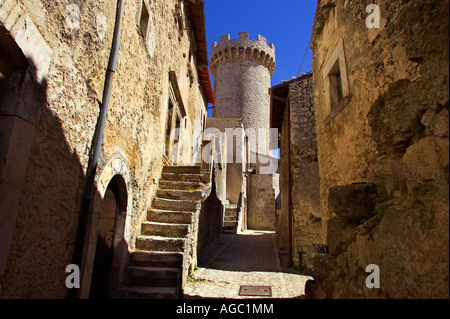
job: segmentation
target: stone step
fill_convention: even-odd
[[[222,229],[222,233],[225,234],[236,234],[237,232],[237,227],[225,227]]]
[[[162,172],[161,179],[167,181],[177,181],[198,182],[207,182],[207,177],[202,174],[186,174],[170,173],[166,173]]]
[[[147,213],[147,220],[164,223],[191,224],[193,222],[194,212],[187,212],[167,210],[154,209],[150,209]]]
[[[224,216],[224,223],[233,222],[237,222],[237,218],[236,216],[232,217],[234,216]]]
[[[183,261],[183,253],[163,252],[135,251],[130,254],[130,258],[131,266],[146,267],[182,267]]]
[[[139,236],[136,240],[136,248],[139,250],[161,252],[184,252],[185,246],[185,239],[181,238],[172,238],[156,236]]]
[[[185,200],[173,199],[161,198],[157,197],[153,199],[152,208],[167,210],[173,211],[177,211],[194,212],[198,209],[200,205],[199,201],[191,200]]]
[[[224,216],[229,217],[234,217],[236,218],[238,214],[237,215],[237,211],[225,211],[225,212]]]
[[[204,189],[190,190],[168,189],[158,189],[156,196],[160,198],[170,199],[185,200],[200,200],[204,197],[205,197],[207,193],[207,189],[206,188]]]
[[[179,289],[171,287],[147,287],[133,286],[131,287],[122,287],[120,290],[120,298],[125,299],[179,299]]]
[[[164,180],[160,180],[159,185],[159,189],[169,189],[190,190],[196,190],[206,186],[206,184],[202,182],[190,181],[184,181]]]
[[[150,235],[157,236],[165,237],[180,238],[187,237],[189,233],[190,229],[190,225],[186,224],[163,223],[157,222],[151,222],[147,221],[142,223],[141,231],[141,235],[148,236],[152,236]]]
[[[181,275],[181,268],[154,267],[145,267],[127,266],[127,273],[131,286],[163,287],[178,287],[180,283]]]
[[[223,226],[224,227],[237,227],[237,223],[238,225],[237,221],[224,221]]]
[[[200,174],[200,166],[165,166],[163,169],[163,173],[167,173],[186,174]]]

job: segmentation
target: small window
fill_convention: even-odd
[[[172,126],[172,121],[174,112],[173,109],[173,104],[171,100],[169,98],[169,101],[167,113],[166,133],[166,139],[165,143],[166,147],[166,151],[165,155],[168,157],[170,157],[171,140]]]
[[[142,1],[142,6],[140,20],[140,29],[144,38],[146,39],[147,37],[148,28],[149,22],[149,18],[150,18],[146,3],[144,2],[146,1]]]
[[[347,73],[347,69],[344,48],[342,38],[336,46],[324,68],[323,73],[323,77],[325,81],[327,94],[327,105],[330,112],[333,111],[335,116],[345,105],[344,99],[350,96],[350,92]]]
[[[206,117],[203,113],[203,110],[202,112],[203,116],[202,114],[203,122],[202,120],[203,125],[202,123],[203,127],[203,132],[206,128]]]
[[[329,74],[330,90],[330,97],[331,107],[332,109],[342,101],[344,96],[343,94],[342,81],[342,77],[338,61],[337,61],[332,69]]]
[[[175,18],[175,22],[178,26],[178,29],[180,37],[182,37],[184,33],[185,26],[184,25],[184,20],[182,6],[182,1],[178,1],[180,2],[175,5],[175,12],[176,16]]]
[[[180,14],[177,18],[178,27],[180,35],[183,36],[184,30],[184,23],[183,16]]]
[[[186,121],[187,118],[177,81],[175,72],[171,71],[169,74],[170,84],[169,88],[168,113],[166,127],[166,157],[169,161],[171,165],[178,164],[183,154],[183,148],[181,136],[182,132],[182,124],[187,125]]]

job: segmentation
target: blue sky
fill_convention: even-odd
[[[274,42],[276,53],[276,69],[272,79],[272,86],[278,84],[283,80],[288,80],[297,75],[310,40],[311,33],[317,2],[316,0],[205,0],[206,29],[209,52],[213,41],[220,42],[220,36],[229,33],[232,39],[236,39],[240,31],[249,32],[250,39],[256,39],[258,33],[265,36],[269,43]],[[305,73],[311,70],[312,52],[309,48],[301,72]]]

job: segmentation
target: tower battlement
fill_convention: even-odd
[[[275,68],[275,47],[273,43],[267,44],[267,40],[264,36],[258,35],[256,40],[249,39],[249,32],[239,32],[239,37],[236,39],[230,40],[230,34],[227,34],[220,37],[220,43],[214,42],[211,48],[211,53],[210,66],[212,74],[215,76],[215,71],[220,64],[233,61],[253,61],[258,62],[265,66],[269,71],[270,75],[273,75]]]

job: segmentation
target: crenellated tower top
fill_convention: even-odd
[[[264,36],[258,35],[256,40],[249,39],[249,32],[239,32],[239,36],[238,39],[230,40],[230,34],[223,35],[220,39],[220,43],[214,42],[211,48],[210,70],[215,77],[215,72],[220,64],[232,61],[253,61],[258,62],[265,66],[269,71],[270,75],[272,76],[275,70],[275,47],[273,43],[267,44],[267,40]]]

